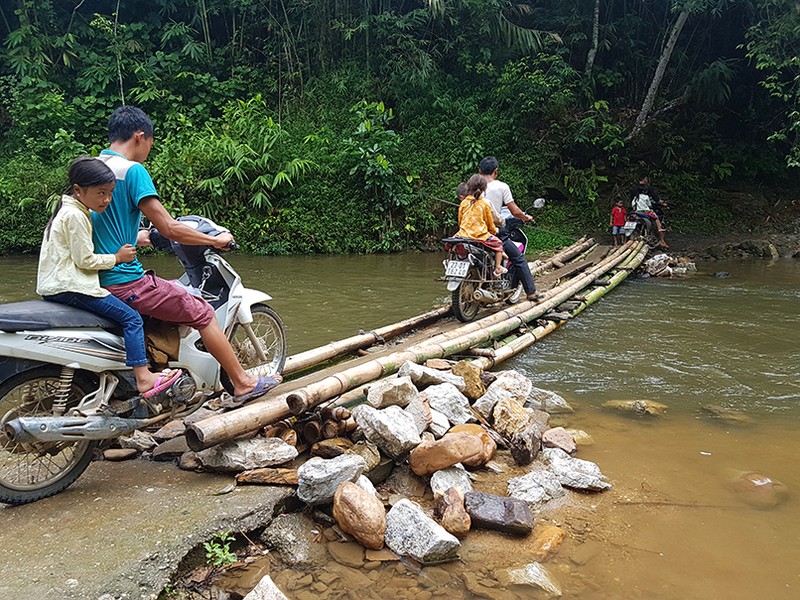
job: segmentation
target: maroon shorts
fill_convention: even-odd
[[[150,316],[166,322],[184,325],[200,330],[204,329],[211,323],[215,316],[213,308],[205,300],[190,293],[184,288],[172,282],[157,277],[154,271],[148,269],[142,278],[132,282],[107,286],[108,291],[144,316]]]
[[[501,240],[494,235],[490,235],[486,240],[482,240],[482,244],[486,247],[496,252],[503,252],[503,245]]]

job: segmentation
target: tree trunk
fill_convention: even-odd
[[[589,50],[586,63],[585,71],[585,75],[587,79],[591,76],[593,66],[598,49],[599,41],[599,34],[600,0],[596,0],[595,4],[592,31],[592,45]]]
[[[637,135],[642,130],[653,107],[656,95],[672,53],[677,43],[678,38],[689,16],[689,11],[683,11],[679,15],[673,27],[666,45],[663,50],[656,70],[639,114],[632,130],[626,139],[628,141]]]

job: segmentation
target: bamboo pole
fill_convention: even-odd
[[[300,371],[340,355],[352,352],[386,340],[448,315],[450,311],[450,306],[443,306],[402,321],[340,340],[315,348],[288,357],[282,373],[287,374]]]
[[[622,261],[634,248],[633,242],[628,242],[587,272],[551,291],[547,300],[537,304],[523,302],[458,328],[454,331],[437,335],[423,343],[342,371],[305,387],[262,402],[252,403],[238,409],[191,424],[187,430],[187,441],[192,449],[202,449],[259,429],[273,421],[303,412],[309,408],[361,385],[397,371],[406,360],[419,363],[432,358],[439,358],[460,352],[508,332],[554,308]]]
[[[481,353],[480,358],[470,361],[483,369],[488,369],[518,354],[557,329],[567,321],[552,321],[545,325],[527,332],[499,348],[492,350],[487,353]],[[611,278],[608,286],[597,289],[587,295],[585,300],[570,313],[574,316],[578,314],[591,304],[598,300],[624,280],[630,272],[641,264],[649,249],[642,247],[638,253],[629,257],[618,267],[619,271]]]

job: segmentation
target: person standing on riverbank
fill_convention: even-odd
[[[139,224],[143,213],[165,238],[185,244],[226,249],[233,238],[228,232],[214,237],[203,234],[173,219],[162,204],[153,182],[143,163],[148,157],[154,142],[154,129],[151,120],[140,108],[124,106],[113,111],[108,124],[110,146],[97,157],[114,172],[116,180],[111,204],[104,212],[92,214],[94,248],[97,253],[108,253],[126,244],[149,245],[148,235],[139,236]],[[137,258],[100,272],[100,284],[118,298],[141,314],[197,329],[207,350],[217,360],[233,382],[235,399],[242,402],[261,396],[281,381],[280,375],[258,376],[244,371],[215,316],[213,308],[203,299],[191,294],[184,288],[156,276],[153,271],[145,271]]]
[[[622,199],[618,199],[612,209],[610,223],[614,246],[618,246],[624,244],[624,237],[623,230],[626,220],[626,211],[624,207],[624,203]]]
[[[512,264],[512,286],[521,281],[528,300],[535,301],[540,299],[545,295],[536,290],[534,278],[527,263],[525,255],[521,253],[515,242],[509,238],[509,234],[502,224],[509,218],[516,218],[525,223],[534,219],[518,207],[514,200],[509,185],[498,179],[499,162],[493,157],[486,157],[479,163],[479,172],[487,179],[487,187],[484,196],[500,219],[501,223],[498,235],[503,244],[503,249]]]

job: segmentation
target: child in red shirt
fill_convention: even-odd
[[[623,200],[621,199],[616,201],[611,213],[611,218],[610,223],[615,247],[624,243],[624,233],[623,228],[626,221],[626,209],[625,211]]]

